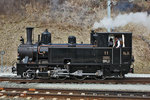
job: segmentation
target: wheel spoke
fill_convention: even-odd
[[[23,78],[28,79],[34,79],[35,77],[35,75],[32,70],[28,70],[25,72],[23,72],[23,76],[22,74]]]
[[[74,76],[74,79],[78,80],[82,80],[86,79],[86,76]]]
[[[59,80],[64,80],[68,77],[66,76],[60,76],[56,78]]]

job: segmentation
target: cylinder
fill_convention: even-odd
[[[47,28],[42,34],[41,39],[41,43],[44,44],[50,44],[51,42],[51,33],[47,31],[49,30]]]
[[[71,44],[76,44],[76,37],[74,36],[69,36],[68,39],[68,43]]]
[[[33,28],[32,27],[28,27],[26,28],[27,34],[27,40],[26,44],[31,45],[32,45],[32,32]]]

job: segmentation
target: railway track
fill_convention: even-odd
[[[110,91],[94,90],[75,90],[59,89],[41,89],[25,88],[0,88],[0,99],[9,98],[16,98],[14,99],[20,98],[31,99],[36,98],[40,99],[38,98],[45,100],[43,99],[50,98],[63,99],[68,100],[77,99],[81,100],[80,99],[86,100],[84,99],[89,100],[89,99],[102,100],[102,98],[107,98],[116,100],[115,99],[117,98],[125,100],[129,99],[134,100],[134,99],[137,100],[137,99],[148,100],[150,99],[150,92],[143,92],[127,91]]]
[[[68,80],[70,79],[66,80],[61,80],[51,79],[53,80],[47,79],[31,79],[33,80],[29,79],[14,78],[4,77],[0,77],[0,82],[5,81],[13,82],[18,83],[93,83],[100,84],[98,83],[105,84],[111,83],[114,84],[149,84],[150,82],[150,78],[114,78],[116,79],[112,78],[111,78],[103,80],[92,80],[88,79],[84,80],[70,80],[72,79]]]

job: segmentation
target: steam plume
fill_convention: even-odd
[[[139,24],[143,25],[149,29],[150,29],[150,14],[149,16],[147,12],[138,12],[136,13],[122,14],[120,14],[116,17],[112,19],[112,18],[109,19],[106,17],[101,20],[99,21],[101,22],[95,22],[93,26],[93,29],[102,28],[113,28],[122,27],[128,24],[128,23],[132,23]]]

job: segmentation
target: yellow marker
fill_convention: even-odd
[[[33,88],[29,89],[29,91],[35,91],[37,89],[31,89]]]

